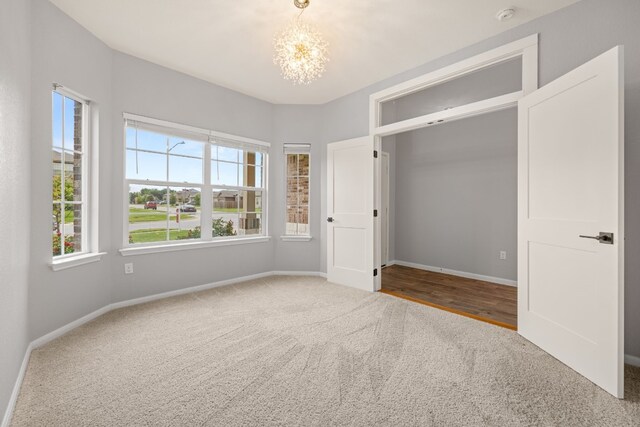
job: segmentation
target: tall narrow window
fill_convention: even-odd
[[[125,246],[180,243],[176,241],[204,241],[234,239],[264,235],[264,201],[266,197],[265,177],[268,144],[205,130],[137,116],[128,115],[126,121],[126,179],[128,190],[127,216],[128,222]]]
[[[291,236],[310,236],[309,208],[310,182],[310,144],[285,144],[284,149],[286,161],[286,235]]]
[[[53,201],[52,218],[53,225],[52,240],[52,254],[54,258],[72,254],[77,254],[89,251],[88,239],[89,235],[89,228],[87,210],[88,167],[87,162],[87,125],[88,103],[56,87],[52,94],[52,196]]]

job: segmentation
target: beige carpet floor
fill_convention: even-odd
[[[372,294],[332,284],[318,278],[272,277],[112,311],[33,352],[13,417],[13,426],[329,426],[340,425],[367,426],[486,426],[640,426],[640,369],[626,367],[626,401],[617,400],[513,332],[501,328],[382,294]]]

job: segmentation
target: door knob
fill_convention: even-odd
[[[334,219],[332,217],[328,217],[327,220],[327,222],[334,222]]]
[[[607,244],[613,244],[614,242],[614,233],[608,232],[600,232],[598,236],[579,235],[580,238],[584,238],[597,240],[600,242],[598,243]]]

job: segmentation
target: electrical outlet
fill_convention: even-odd
[[[124,266],[125,270],[125,274],[134,274],[133,263],[126,263]]]
[[[506,260],[507,256],[507,252],[505,251],[500,251],[499,254],[499,259],[502,260]]]

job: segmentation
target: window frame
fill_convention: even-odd
[[[122,248],[118,251],[124,256],[187,249],[261,242],[270,240],[268,225],[268,176],[270,143],[263,141],[224,133],[124,112],[123,117],[123,172],[122,176],[123,188],[123,223]],[[200,189],[201,193],[201,234],[200,238],[184,240],[168,240],[145,243],[129,243],[129,193],[131,184],[170,187],[191,187]],[[173,135],[171,131],[181,134],[186,139],[191,135],[198,138],[192,140],[203,143],[202,174],[202,184],[169,181],[169,177],[164,181],[133,179],[127,178],[127,130],[129,121],[141,123],[158,129],[157,133],[162,133],[162,128],[166,129],[169,137]],[[236,191],[258,191],[262,192],[261,234],[212,237],[212,221],[204,221],[208,216],[204,212],[208,212],[213,217],[213,189],[228,189]],[[220,146],[258,153],[262,154],[262,187],[233,186],[212,184],[211,176],[213,160],[211,154],[212,148]]]
[[[283,147],[284,161],[283,173],[284,187],[284,219],[283,224],[284,228],[284,232],[280,239],[283,241],[308,241],[312,239],[311,227],[312,221],[312,211],[311,207],[312,201],[312,193],[311,189],[312,185],[312,161],[311,144],[305,143],[284,143]],[[289,234],[287,230],[288,216],[288,212],[287,207],[289,206],[287,202],[288,198],[288,157],[290,154],[294,155],[305,154],[309,156],[308,175],[309,186],[308,191],[307,215],[308,219],[308,233],[304,234]]]
[[[85,97],[61,85],[54,83],[50,92],[52,104],[51,141],[51,154],[56,147],[54,146],[53,97],[55,93],[63,97],[62,127],[64,140],[64,97],[82,104],[82,115],[81,138],[82,143],[81,158],[81,222],[82,235],[81,246],[81,251],[67,254],[54,255],[50,253],[51,258],[50,267],[55,271],[99,260],[104,253],[98,253],[97,238],[95,231],[97,227],[97,216],[93,212],[98,208],[95,202],[97,198],[97,188],[94,177],[94,139],[91,134],[91,126],[92,116],[91,101]],[[61,162],[64,162],[65,147],[61,151]],[[64,239],[64,230],[61,236],[61,246]],[[60,203],[64,206],[67,202],[61,199]],[[60,184],[64,187],[64,177]],[[52,197],[51,206],[55,203]],[[62,166],[62,174],[64,174],[64,166]],[[50,162],[53,166],[53,156]]]

